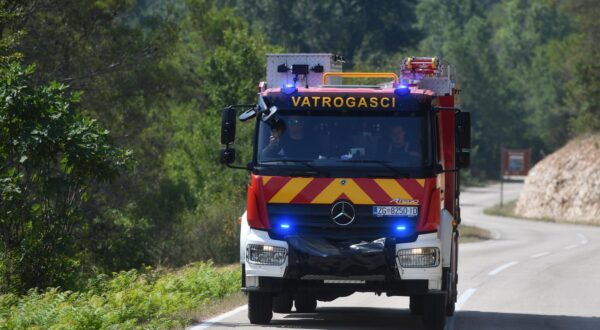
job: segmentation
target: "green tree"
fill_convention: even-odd
[[[569,127],[572,134],[580,134],[600,130],[600,96],[598,92],[600,88],[600,65],[597,60],[600,56],[600,22],[598,18],[600,14],[600,7],[596,1],[592,0],[558,0],[559,8],[575,18],[577,25],[577,32],[562,41],[555,49],[559,55],[554,57],[560,60],[556,65],[562,70],[567,77],[566,89],[567,93],[565,104],[568,105],[570,117]]]
[[[389,55],[414,45],[420,36],[414,26],[415,20],[414,2],[410,1],[385,0],[365,1],[346,0],[340,1],[278,0],[262,0],[250,2],[241,0],[228,2],[235,3],[239,13],[252,22],[254,29],[266,34],[272,43],[284,46],[286,50],[304,52],[330,52],[339,54],[348,59],[348,67],[352,67],[355,63],[364,62],[376,63],[385,59]]]
[[[39,86],[32,82],[33,67],[23,67],[17,63],[5,63],[0,66],[0,281],[0,292],[19,290],[35,287],[72,284],[74,271],[79,263],[76,240],[81,223],[87,220],[79,215],[80,205],[87,197],[88,187],[95,182],[114,179],[125,166],[128,159],[128,152],[112,145],[107,130],[102,128],[93,120],[80,114],[78,103],[79,95],[67,93],[66,87],[57,83]]]
[[[182,30],[187,32],[173,59],[184,69],[180,71],[190,73],[189,84],[185,88],[196,88],[197,98],[193,101],[174,104],[169,108],[167,121],[172,132],[172,148],[165,154],[163,167],[166,175],[178,186],[186,186],[192,197],[187,207],[178,212],[176,224],[177,239],[169,241],[163,258],[177,265],[194,260],[211,258],[218,262],[231,262],[237,257],[238,231],[239,226],[237,220],[245,208],[246,187],[248,182],[248,173],[243,171],[232,171],[219,164],[220,111],[223,106],[233,104],[252,103],[256,101],[256,89],[259,81],[265,77],[266,52],[279,51],[271,46],[262,35],[251,31],[247,23],[240,19],[231,8],[218,8],[213,1],[191,0],[187,2],[188,14],[183,22]],[[237,142],[238,158],[249,162],[252,148],[252,124],[238,125]]]
[[[456,77],[460,84],[462,107],[473,114],[474,151],[472,171],[479,176],[495,177],[499,172],[500,148],[525,148],[532,147],[539,152],[548,152],[562,144],[568,136],[567,125],[568,112],[565,106],[565,78],[556,62],[562,56],[555,53],[557,41],[567,38],[572,30],[572,21],[550,2],[532,2],[520,0],[490,1],[455,0],[440,2],[429,0],[422,0],[417,7],[420,27],[426,36],[420,46],[424,53],[436,54],[456,67]]]

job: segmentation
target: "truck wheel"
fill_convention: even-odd
[[[446,307],[446,316],[453,316],[455,311],[455,306],[457,298],[457,280],[454,280],[451,288]],[[457,277],[456,273],[455,276]]]
[[[425,294],[424,301],[424,307],[422,319],[425,330],[443,330],[446,322],[446,314],[447,294],[444,292]]]
[[[455,311],[455,306],[457,298],[457,291],[458,275],[457,271],[458,261],[458,233],[455,233],[453,237],[453,242],[451,254],[451,258],[452,266],[450,270],[451,272],[450,281],[450,285],[448,289],[448,300],[446,308],[446,316],[453,316]]]
[[[291,295],[289,294],[284,293],[280,293],[280,294],[273,296],[273,304],[272,311],[276,313],[290,313],[293,305],[293,299]]]
[[[424,306],[424,296],[422,295],[413,295],[415,296],[410,296],[410,303],[409,305],[411,313],[415,315],[421,315],[423,314]]]
[[[269,324],[271,320],[273,315],[272,310],[273,302],[271,294],[267,293],[259,292],[249,292],[248,297],[248,316],[250,323],[255,324]]]
[[[313,296],[305,294],[299,294],[294,297],[296,311],[300,313],[314,313],[316,309],[317,304],[317,300]]]

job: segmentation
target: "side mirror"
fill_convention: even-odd
[[[231,148],[225,148],[227,149],[222,149],[220,155],[220,160],[221,164],[227,165],[232,164],[235,160],[235,149]]]
[[[459,151],[462,151],[462,149],[471,149],[471,137],[470,112],[459,112],[455,114],[455,122],[456,142],[456,146]]]
[[[470,166],[470,153],[465,151],[461,151],[456,153],[456,162],[457,168],[466,168]]]
[[[234,142],[235,138],[236,124],[237,117],[236,113],[236,109],[233,107],[227,107],[222,110],[221,133],[221,144],[228,145]]]

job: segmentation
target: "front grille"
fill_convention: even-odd
[[[418,217],[373,217],[373,205],[354,205],[356,213],[354,221],[348,225],[340,226],[331,220],[331,205],[313,204],[268,204],[268,211],[271,227],[270,234],[276,238],[284,238],[288,236],[294,236],[334,238],[358,238],[369,240],[385,237],[395,237],[402,241],[410,241],[416,238],[415,230]]]

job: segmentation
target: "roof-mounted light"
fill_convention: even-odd
[[[409,86],[405,85],[399,85],[395,88],[394,93],[398,96],[402,96],[410,94],[410,90]]]
[[[293,84],[286,84],[281,88],[281,92],[287,95],[291,95],[295,93],[297,90],[296,86]]]

